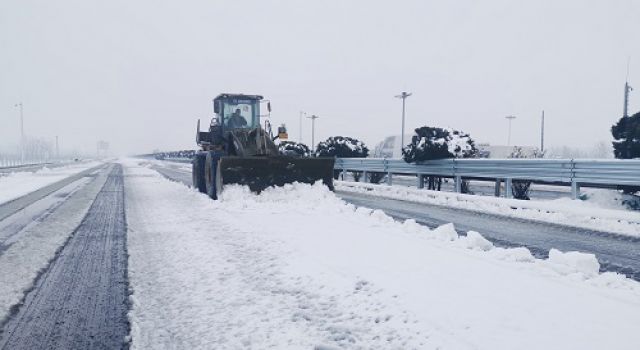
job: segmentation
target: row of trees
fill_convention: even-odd
[[[27,137],[24,142],[24,150],[21,150],[20,145],[8,150],[4,150],[0,149],[0,166],[18,165],[22,163],[22,153],[24,152],[24,163],[33,163],[54,160],[57,156],[54,142],[43,138]]]

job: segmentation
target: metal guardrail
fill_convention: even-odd
[[[189,158],[185,158],[171,157],[167,157],[163,159],[160,160],[162,160],[171,162],[184,163],[190,163],[193,161]]]
[[[592,186],[597,187],[626,185],[640,186],[640,160],[585,160],[563,159],[448,159],[416,163],[407,163],[402,160],[381,158],[337,158],[335,164],[335,170],[350,171],[361,171],[365,173],[364,180],[367,172],[387,173],[387,184],[392,185],[393,174],[408,174],[417,176],[417,187],[424,188],[424,176],[436,176],[454,178],[456,191],[460,193],[462,178],[469,179],[496,180],[496,196],[500,194],[499,190],[501,181],[505,181],[505,188],[510,188],[513,180],[526,180],[563,185],[571,185],[573,199],[579,196],[580,186]],[[511,191],[505,190],[505,197],[512,197]]]

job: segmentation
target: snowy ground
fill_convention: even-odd
[[[10,173],[5,176],[0,176],[0,204],[4,203],[34,191],[38,189],[90,168],[94,167],[102,163],[100,162],[92,161],[90,162],[74,163],[66,166],[50,168],[45,167],[34,172],[30,172],[18,171]]]
[[[475,232],[459,238],[450,225],[432,231],[411,221],[397,223],[382,212],[354,208],[321,186],[297,185],[268,190],[258,197],[239,187],[226,188],[222,200],[216,202],[180,184],[172,182],[134,160],[126,160],[125,187],[129,231],[128,242],[131,295],[132,348],[139,349],[183,348],[250,349],[570,349],[640,349],[640,284],[613,273],[598,274],[598,263],[592,255],[552,251],[548,260],[535,260],[526,249],[497,249]]]
[[[357,182],[336,181],[336,191],[363,193],[368,195],[451,207],[497,214],[526,219],[579,227],[640,237],[640,212],[618,209],[605,208],[603,204],[597,204],[578,200],[560,199],[545,201],[526,201],[511,199],[478,196],[446,192],[433,191],[402,186],[391,186]]]

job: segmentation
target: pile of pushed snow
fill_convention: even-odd
[[[617,348],[634,349],[635,325],[640,323],[640,284],[615,273],[596,274],[586,255],[554,253],[546,260],[535,259],[526,248],[507,249],[494,246],[479,233],[458,234],[451,223],[432,230],[411,220],[397,221],[382,212],[345,203],[321,185],[294,184],[268,189],[258,196],[239,186],[226,187],[220,201],[211,201],[206,196],[177,183],[170,182],[149,169],[132,164],[127,167],[125,181],[127,201],[129,275],[132,292],[132,348],[199,348],[402,349],[444,348],[466,349],[525,348],[603,348],[615,343]]]
[[[464,235],[459,235],[452,223],[443,225],[432,230],[425,226],[418,224],[414,219],[408,219],[402,222],[396,221],[381,210],[355,206],[342,200],[326,188],[319,180],[318,182],[312,185],[301,183],[288,184],[282,187],[273,187],[267,189],[259,195],[251,192],[247,186],[232,185],[225,188],[220,201],[215,204],[226,209],[237,209],[255,211],[268,210],[274,213],[288,213],[292,214],[313,212],[317,215],[331,217],[332,215],[353,213],[357,217],[365,217],[376,226],[385,226],[439,241],[450,242],[452,247],[459,247],[469,250],[492,253],[490,255],[499,259],[520,262],[538,263],[562,275],[577,274],[586,280],[591,278],[598,277],[600,266],[594,254],[575,252],[568,252],[564,253],[556,249],[551,249],[547,260],[535,259],[531,253],[526,247],[511,248],[498,248],[476,231],[469,231]]]
[[[569,252],[563,253],[555,249],[551,249],[549,253],[548,264],[555,270],[564,275],[570,274],[579,273],[587,277],[593,277],[598,275],[600,269],[600,265],[594,254],[588,254],[577,252]]]
[[[622,193],[620,191],[607,189],[601,189],[585,188],[581,190],[581,201],[573,201],[567,198],[562,198],[551,201],[554,203],[567,205],[578,206],[585,208],[598,209],[610,209],[614,210],[629,209],[630,207],[634,207],[633,202],[640,202],[640,197]]]
[[[392,186],[358,182],[336,181],[335,186],[336,190],[345,192],[360,193],[378,197],[458,208],[467,210],[484,212],[512,217],[578,227],[640,237],[640,216],[635,212],[624,210],[618,210],[608,209],[578,201],[567,199],[544,201],[524,201],[513,199],[477,196],[457,193],[426,190],[402,186]]]

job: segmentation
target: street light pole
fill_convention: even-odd
[[[544,132],[545,114],[543,109],[542,113],[541,122],[541,148],[540,150],[543,154],[544,152]]]
[[[402,121],[401,140],[401,148],[405,146],[404,141],[405,120],[405,106],[406,98],[412,95],[412,93],[403,92],[399,95],[394,96],[397,98],[401,98],[402,100]]]
[[[21,139],[21,161],[23,165],[25,161],[24,138],[24,128],[23,107],[23,103],[21,102],[17,104],[15,104],[15,107],[19,107],[20,109],[20,119]]]
[[[511,140],[511,132],[512,120],[516,118],[516,116],[510,115],[505,117],[507,120],[508,118],[509,123],[508,134],[508,140],[507,145],[510,146]]]
[[[315,150],[315,120],[319,118],[319,117],[315,115],[311,115],[306,117],[312,120],[312,145],[311,143],[312,150]]]

